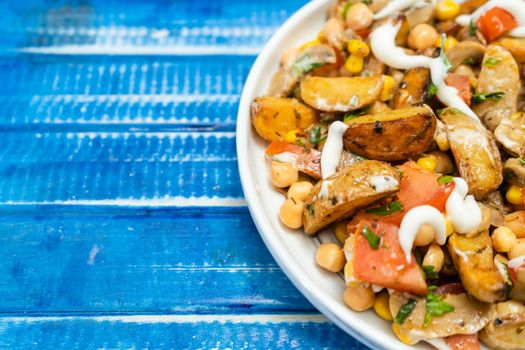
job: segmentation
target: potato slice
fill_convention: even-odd
[[[495,308],[496,314],[493,320],[484,328],[480,331],[479,336],[483,343],[491,349],[498,350],[521,350],[525,349],[525,306],[515,301],[510,301],[497,304]]]
[[[507,293],[507,287],[504,278],[497,269],[494,262],[492,245],[488,230],[477,235],[469,237],[459,234],[452,234],[449,239],[447,244],[450,255],[464,287],[468,293],[483,302],[491,303],[504,300]]]
[[[252,123],[255,129],[260,136],[269,141],[274,141],[282,139],[287,132],[296,129],[303,130],[318,121],[318,116],[315,110],[307,106],[292,98],[266,97],[260,97],[255,99],[251,106],[251,115]]]
[[[400,89],[396,93],[394,97],[394,103],[395,109],[405,108],[423,104],[427,98],[428,88],[430,81],[430,69],[420,67],[408,70],[405,74],[404,78],[400,85]]]
[[[309,76],[304,78],[301,82],[301,96],[305,103],[314,108],[322,111],[331,112],[347,112],[352,110],[356,110],[377,101],[383,85],[383,76],[361,77],[333,77],[333,78]]]
[[[441,120],[445,123],[452,152],[461,177],[465,179],[469,187],[469,191],[479,200],[484,198],[498,188],[503,179],[502,174],[502,167],[500,154],[493,136],[481,123],[480,121],[472,118],[462,113],[457,110],[448,108],[440,116]]]
[[[322,228],[336,221],[351,215],[358,209],[399,191],[400,171],[386,163],[369,160],[355,163],[330,177],[319,182],[313,188],[305,202],[305,209],[303,215],[304,230],[308,235],[312,235]]]
[[[421,106],[387,111],[376,114],[359,117],[348,122],[348,128],[343,139],[345,147],[352,152],[370,159],[389,161],[398,161],[410,158],[427,150],[432,141],[436,128],[436,119],[432,110],[427,106]]]

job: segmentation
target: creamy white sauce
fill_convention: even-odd
[[[462,258],[465,262],[468,261],[468,255],[464,252],[458,249],[459,248],[454,248],[455,253]]]
[[[478,228],[482,221],[482,215],[481,210],[473,196],[468,194],[468,185],[462,178],[456,177],[454,179],[455,185],[454,189],[448,198],[446,204],[446,212],[454,227],[455,232],[462,233],[468,233]]]
[[[468,26],[471,21],[475,22],[484,14],[491,9],[495,7],[503,9],[513,15],[516,20],[518,27],[508,32],[508,35],[516,37],[525,37],[525,2],[522,0],[490,0],[471,14],[458,16],[456,19],[457,23],[463,26]]]
[[[343,149],[343,136],[348,127],[347,125],[339,121],[335,121],[329,127],[327,139],[324,145],[321,156],[321,168],[322,178],[324,179],[334,174],[335,174],[337,166],[339,162]]]
[[[449,107],[457,109],[479,123],[479,119],[458,94],[458,90],[453,87],[446,85],[445,80],[447,76],[450,66],[445,63],[444,54],[436,58],[432,58],[420,55],[408,55],[403,48],[396,46],[395,41],[396,36],[399,31],[401,23],[394,24],[390,21],[371,32],[371,48],[376,58],[387,65],[393,68],[405,70],[420,67],[429,68],[431,72],[431,79],[434,85],[438,88],[437,95],[440,101]]]
[[[508,261],[508,267],[514,269],[520,267],[525,264],[525,255],[521,256],[520,256]]]
[[[396,13],[412,7],[419,7],[427,3],[423,0],[391,0],[388,4],[372,17],[376,20],[384,18]]]
[[[370,179],[370,183],[376,192],[382,193],[387,192],[393,190],[397,188],[399,184],[397,180],[394,178],[390,176],[372,176]]]
[[[328,191],[328,186],[331,185],[332,182],[328,180],[323,180],[322,185],[321,183],[321,188],[317,195],[319,199],[321,199],[327,197]]]
[[[438,244],[441,245],[445,244],[446,240],[446,225],[444,216],[439,210],[432,206],[428,205],[421,205],[413,208],[406,213],[401,222],[399,230],[399,234],[400,244],[406,256],[407,263],[411,263],[411,252],[417,234],[421,226],[424,224],[430,225],[434,230],[436,235],[435,239]]]

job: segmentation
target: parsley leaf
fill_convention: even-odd
[[[399,309],[398,313],[395,318],[395,322],[398,324],[403,324],[406,319],[411,313],[415,307],[417,303],[416,299],[411,299]]]
[[[428,87],[427,91],[427,95],[428,99],[430,99],[434,97],[437,94],[438,90],[437,86],[435,84],[431,82]]]
[[[346,18],[346,14],[347,16],[348,11],[352,5],[350,2],[349,0],[344,6],[342,12],[342,16],[344,21]]]
[[[477,93],[473,94],[471,98],[471,102],[474,104],[479,104],[488,99],[495,99],[497,100],[502,98],[505,94],[504,92],[494,92],[492,93]]]
[[[519,162],[521,166],[525,166],[525,160],[523,159],[518,159]]]
[[[312,143],[316,145],[320,143],[323,139],[321,136],[321,127],[319,126],[315,126],[317,127],[312,128],[310,132],[309,133],[309,141]]]
[[[437,317],[442,316],[447,313],[454,311],[454,307],[442,300],[445,298],[441,295],[437,295],[433,293],[437,287],[434,286],[429,287],[429,292],[426,297],[426,302],[425,306],[426,312],[424,322],[424,327],[428,327],[432,321],[433,317]]]
[[[364,225],[362,232],[364,236],[367,240],[370,246],[373,250],[377,250],[380,242],[380,237],[375,234],[374,233],[367,225]]]
[[[465,65],[469,65],[472,66],[476,65],[476,60],[474,58],[470,57],[465,59],[461,62],[461,64]]]
[[[313,204],[306,204],[306,208],[308,211],[310,216],[314,216],[315,212],[314,214],[314,209]]]
[[[476,36],[477,30],[478,29],[476,25],[473,20],[471,20],[468,27],[468,32],[470,36]]]
[[[366,210],[367,213],[370,213],[375,214],[381,216],[386,216],[403,210],[404,208],[402,203],[398,201],[393,201],[395,202],[388,203],[379,207],[373,208]]]
[[[493,68],[497,66],[501,61],[502,60],[496,57],[490,57],[485,60],[484,65],[490,68]]]
[[[358,109],[347,113],[346,113],[343,119],[344,122],[347,122],[354,119],[364,115],[368,114],[369,111],[371,107],[371,105]]]
[[[292,69],[298,74],[302,74],[307,73],[323,65],[309,54],[306,54],[294,61],[292,65]]]
[[[445,176],[442,176],[437,179],[438,185],[442,185],[450,183],[454,181],[454,177],[449,175]]]
[[[422,268],[424,273],[427,280],[432,279],[438,279],[439,277],[438,273],[435,271],[434,266],[430,265],[423,265]]]

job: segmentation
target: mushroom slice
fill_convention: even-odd
[[[499,99],[489,99],[473,107],[474,112],[481,118],[489,130],[493,131],[500,124],[501,120],[517,111],[518,105],[518,96],[521,85],[520,80],[519,67],[510,52],[500,46],[494,45],[490,45],[485,52],[481,71],[478,78],[477,89],[477,93],[487,93],[504,92],[504,95]]]
[[[519,302],[513,301],[506,302],[497,304],[495,308],[495,318],[484,328],[480,331],[479,336],[483,343],[491,349],[498,350],[521,350],[525,349],[525,306]]]
[[[489,303],[504,300],[507,294],[507,286],[504,278],[494,264],[492,244],[488,231],[485,231],[477,235],[470,237],[454,233],[450,237],[447,244],[450,255],[464,287],[469,294],[481,301]]]
[[[525,158],[525,113],[517,112],[507,116],[504,116],[494,133],[496,139],[507,151],[513,155],[521,158]]]
[[[510,158],[503,164],[503,169],[506,179],[512,184],[521,187],[525,187],[525,162],[521,159],[514,158]]]
[[[335,64],[337,61],[337,57],[334,49],[326,45],[315,45],[305,49],[294,59],[288,61],[276,72],[272,79],[268,92],[268,96],[285,97],[289,96],[302,77],[317,68],[329,64]]]
[[[417,340],[441,338],[457,334],[472,334],[477,332],[488,324],[493,316],[493,307],[489,304],[482,303],[472,298],[466,293],[452,294],[453,293],[443,295],[443,302],[453,306],[453,311],[432,318],[430,324],[425,324],[426,306],[426,298],[416,298],[405,293],[395,292],[390,295],[389,303],[392,315],[398,315],[401,308],[412,300],[416,300],[415,306],[410,314],[404,320],[401,324],[395,323],[395,331],[398,336],[402,335],[407,339]]]
[[[461,64],[468,64],[481,62],[486,50],[485,46],[480,43],[476,41],[466,40],[468,41],[462,41],[448,51],[447,52],[447,57],[452,65],[453,69],[457,68]]]

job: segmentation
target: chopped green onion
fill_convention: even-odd
[[[306,208],[308,211],[310,216],[314,216],[314,209],[313,204],[308,204],[307,203]]]
[[[292,67],[294,71],[298,74],[302,74],[307,73],[317,68],[322,66],[323,65],[308,54],[305,54],[294,62],[293,61]]]
[[[477,30],[478,29],[476,25],[473,20],[471,20],[468,27],[468,32],[470,36],[476,36]]]
[[[312,128],[309,134],[309,141],[314,144],[316,145],[320,143],[322,141],[321,134],[321,127],[319,126],[315,126],[317,127]]]
[[[430,99],[434,97],[437,94],[438,90],[437,86],[433,83],[431,82],[428,87],[427,94],[428,99]]]
[[[432,279],[438,279],[439,277],[438,273],[435,270],[434,266],[430,265],[425,265],[423,266],[422,267],[423,271],[427,280]]]
[[[490,68],[493,68],[497,66],[501,61],[502,60],[496,57],[490,57],[485,60],[484,65]]]
[[[441,295],[437,295],[433,293],[436,288],[435,286],[429,287],[429,292],[426,297],[426,302],[425,306],[426,312],[424,322],[424,327],[428,327],[432,321],[433,317],[438,317],[442,316],[447,313],[454,311],[454,307],[442,300],[445,298]]]
[[[440,186],[446,184],[450,183],[454,181],[454,177],[452,176],[448,175],[446,176],[442,176],[437,179],[437,181]]]
[[[502,98],[505,94],[504,92],[495,92],[491,93],[477,93],[473,95],[472,94],[471,102],[474,104],[479,104],[483,102],[488,99],[493,99],[498,100]]]
[[[403,324],[407,317],[411,314],[415,307],[417,303],[416,299],[411,299],[399,309],[398,313],[395,318],[395,322],[398,324]]]
[[[379,207],[366,210],[367,213],[370,213],[375,214],[381,216],[386,216],[394,213],[397,212],[403,211],[404,208],[402,203],[398,201],[393,201],[395,202],[388,203]]]
[[[364,225],[362,232],[364,236],[367,240],[370,246],[373,250],[377,250],[378,247],[380,242],[380,237],[375,234],[374,233],[367,225]]]
[[[349,0],[344,6],[342,12],[342,16],[344,21],[346,18],[346,14],[347,16],[348,11],[352,5],[350,2]]]

